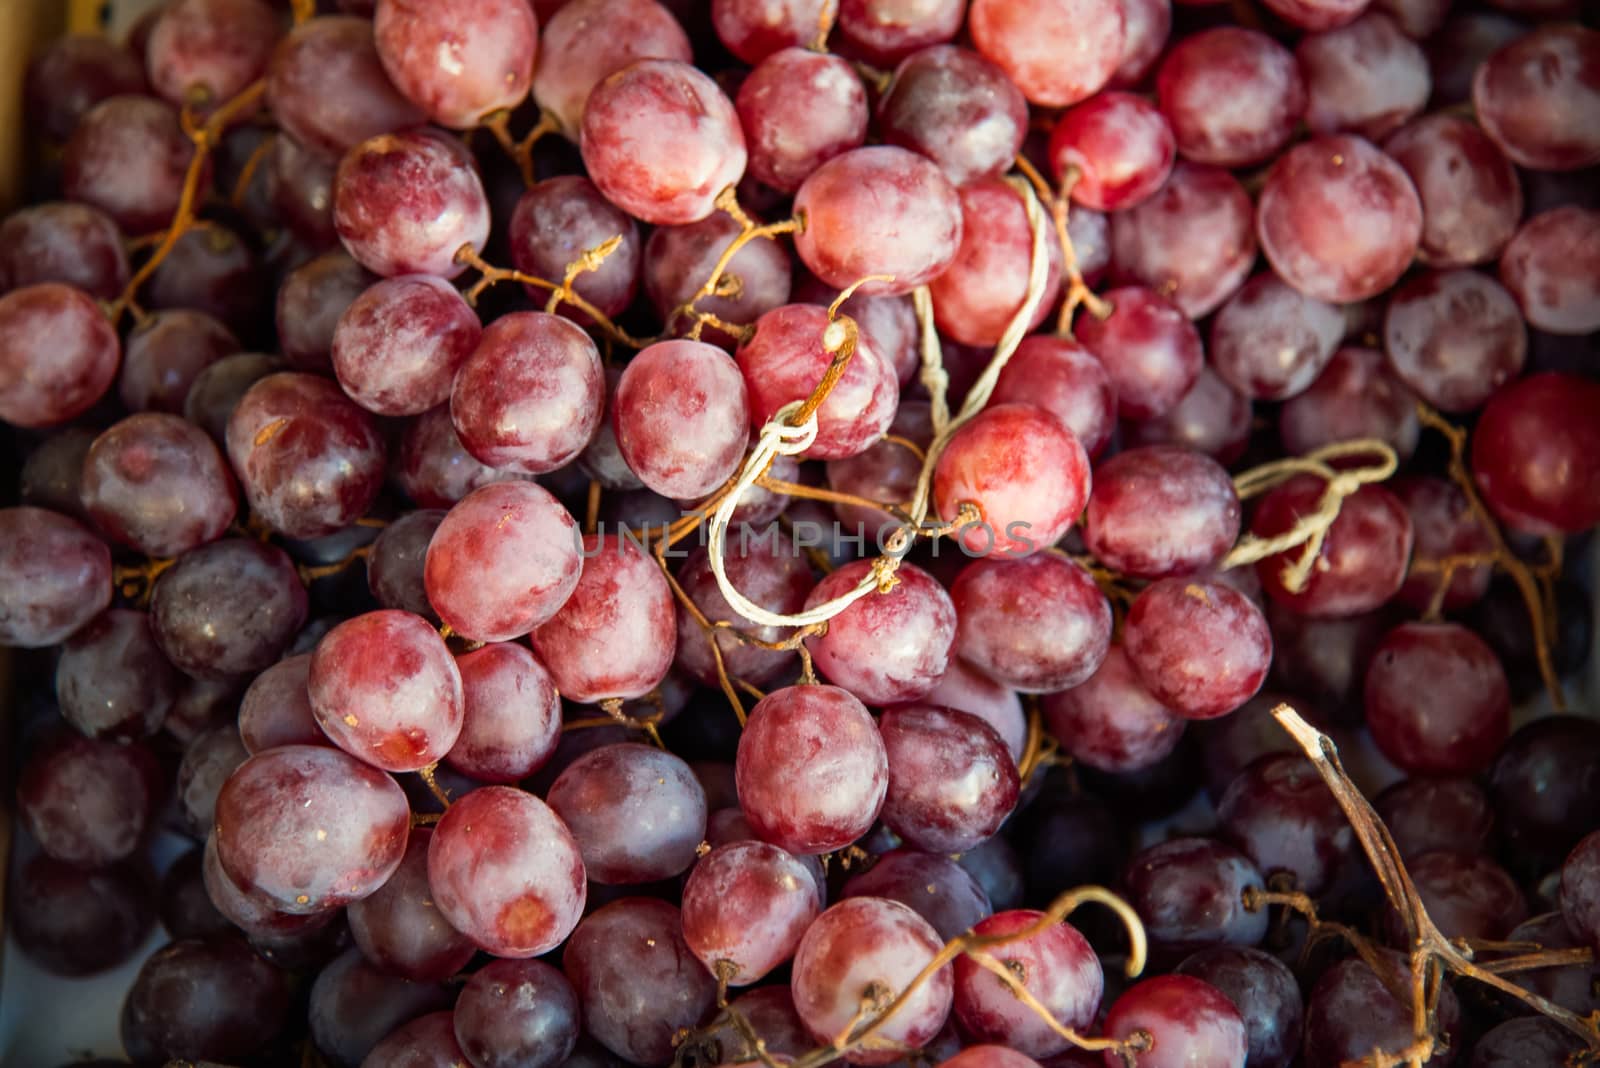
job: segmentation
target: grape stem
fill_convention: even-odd
[[[265,159],[275,146],[277,134],[266,135],[251,153],[244,163],[230,193],[229,202],[236,211],[242,210],[249,188]]]
[[[631,716],[623,711],[623,699],[615,697],[602,699],[598,702],[599,706],[614,723],[645,732],[652,742],[657,748],[665,750],[666,747],[659,733],[655,719],[639,719]]]
[[[539,121],[520,142],[511,135],[509,125],[510,111],[503,109],[492,113],[481,120],[480,125],[491,133],[510,159],[516,164],[525,186],[531,187],[537,183],[532,154],[534,146],[547,134],[559,132],[561,128],[559,119],[548,110],[541,109]]]
[[[417,773],[429,790],[447,811],[452,803],[448,793],[438,782],[436,777],[437,761],[418,769]]]
[[[558,284],[536,276],[515,270],[495,267],[484,261],[472,244],[466,243],[455,254],[455,262],[469,266],[479,271],[481,276],[463,295],[469,304],[475,307],[484,290],[490,286],[503,281],[513,281],[561,295],[561,299],[587,314],[604,333],[614,341],[634,350],[642,349],[658,339],[653,338],[637,339],[619,327],[607,316],[586,299],[572,291],[567,283]],[[569,264],[569,280],[577,277]],[[577,263],[596,250],[590,249]]]
[[[810,46],[811,50],[821,53],[828,52],[827,41],[835,22],[838,12],[837,0],[825,0],[819,12],[817,32]]]
[[[1114,309],[1111,303],[1093,293],[1083,279],[1068,228],[1071,190],[1078,180],[1080,172],[1076,166],[1068,167],[1058,188],[1053,191],[1035,166],[1025,156],[1017,155],[1015,162],[1017,167],[1033,186],[1040,199],[1049,206],[1056,237],[1062,253],[1064,271],[1067,281],[1067,291],[1058,316],[1057,331],[1058,336],[1071,338],[1071,324],[1077,308],[1084,305],[1097,319],[1106,320]]]

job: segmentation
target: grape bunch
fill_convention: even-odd
[[[934,1068],[1448,1068],[1573,1065],[1600,1052],[1600,717],[1592,680],[1593,533],[1600,521],[1600,39],[1581,0],[1177,0],[163,0],[125,38],[63,36],[33,58],[25,83],[37,200],[0,221],[0,517],[0,644],[9,648],[17,835],[3,919],[20,952],[54,975],[91,978],[146,954],[124,996],[113,1063],[354,1068],[821,1068],[829,1063]]]

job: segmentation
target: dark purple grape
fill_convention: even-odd
[[[299,24],[278,44],[268,71],[267,102],[277,122],[297,143],[330,160],[336,160],[350,148],[370,138],[417,124],[424,118],[420,110],[391,84],[380,64],[370,20],[343,16],[322,16]]]
[[[118,390],[122,403],[131,411],[184,412],[188,396],[204,371],[224,357],[240,352],[241,344],[226,325],[206,313],[188,309],[167,309],[151,313],[128,333]],[[204,429],[210,430],[209,424],[201,423]]]
[[[484,783],[514,783],[542,768],[557,746],[561,724],[560,695],[548,670],[523,646],[511,643],[492,643],[457,658],[465,699],[462,731],[446,758],[451,767]]]
[[[1592,945],[1600,945],[1600,834],[1592,833],[1582,839],[1562,864],[1560,899],[1562,913],[1571,932],[1583,941]]]
[[[104,867],[129,856],[139,847],[158,796],[159,772],[150,751],[139,743],[126,744],[88,739],[66,730],[48,735],[28,755],[17,784],[17,809],[21,824],[51,858],[87,869]]]
[[[438,619],[426,595],[424,573],[427,546],[446,513],[441,509],[420,509],[401,516],[388,524],[372,544],[367,557],[367,577],[370,593],[385,608],[407,611],[437,624]]]
[[[326,373],[332,368],[330,356],[338,323],[348,307],[378,280],[340,248],[326,253],[296,268],[284,278],[276,300],[276,319],[280,346],[285,358],[293,369]]]
[[[146,613],[114,608],[97,617],[65,642],[55,672],[56,696],[63,718],[83,734],[93,738],[126,739],[147,737],[157,731],[176,700],[180,678],[156,645]]]
[[[460,971],[472,958],[477,949],[470,940],[450,926],[433,906],[427,871],[427,852],[432,829],[420,827],[412,830],[399,868],[377,891],[347,908],[352,938],[369,961],[383,970],[417,982],[441,981]]]
[[[1600,725],[1585,717],[1563,715],[1533,720],[1517,730],[1504,745],[1490,770],[1489,787],[1510,855],[1524,851],[1556,863],[1592,828],[1589,814],[1600,808]]]
[[[251,754],[242,743],[238,730],[233,724],[220,724],[196,735],[186,746],[178,768],[174,791],[184,828],[194,837],[203,841],[214,825],[216,799],[224,783]]]
[[[263,354],[235,352],[209,363],[194,376],[182,401],[182,411],[185,418],[207,432],[214,441],[225,448],[228,422],[243,397],[256,382],[283,369],[283,365],[277,358]]]
[[[651,882],[681,874],[695,861],[696,849],[705,836],[706,807],[704,793],[687,764],[674,755],[644,744],[607,745],[583,755],[562,771],[546,794],[549,807],[565,822],[577,842],[588,878],[598,883],[623,885]]]
[[[791,551],[773,536],[746,537],[747,527],[724,549],[723,564],[728,580],[742,595],[771,612],[788,613],[799,612],[815,582],[809,564],[801,553]],[[705,633],[693,615],[686,611],[677,614],[676,666],[704,686],[718,685],[718,674],[710,643],[716,642],[725,671],[760,687],[781,678],[797,659],[793,652],[770,650],[747,644],[721,632]],[[788,628],[756,626],[742,619],[722,595],[704,547],[691,551],[676,575],[677,585],[710,623],[725,621],[762,641],[779,642],[793,632]]]
[[[1315,896],[1327,888],[1357,852],[1356,836],[1335,799],[1312,764],[1297,752],[1262,756],[1238,775],[1223,795],[1216,808],[1222,836],[1248,855],[1268,879],[1282,871],[1293,877],[1296,889]]]
[[[1525,1017],[1507,1021],[1495,1027],[1477,1041],[1473,1049],[1471,1068],[1561,1068],[1584,1048],[1583,1040],[1554,1020],[1538,1017]]]
[[[969,873],[948,857],[906,849],[896,849],[878,857],[871,867],[851,877],[843,886],[839,898],[866,897],[884,898],[906,904],[930,924],[941,939],[948,941],[962,934],[994,911],[988,896]]]
[[[184,940],[168,944],[145,961],[122,1003],[120,1030],[124,1047],[137,1063],[161,1063],[169,1059],[231,1061],[257,1055],[281,1036],[289,1020],[291,997],[289,976],[260,958],[243,940],[226,935],[204,940]]]
[[[749,990],[730,1002],[749,1022],[769,1053],[776,1058],[799,1057],[815,1048],[815,1042],[796,1011],[792,995],[786,983]],[[729,1019],[719,1023],[715,1020],[707,1028],[706,1040],[716,1052],[719,1063],[732,1064],[759,1059],[753,1045]]]
[[[1130,903],[1140,915],[1152,944],[1162,951],[1183,953],[1213,945],[1253,946],[1259,943],[1267,932],[1268,916],[1266,908],[1247,909],[1242,898],[1246,892],[1264,888],[1261,873],[1246,856],[1224,843],[1204,838],[1174,838],[1145,849],[1133,856],[1123,876]]]
[[[129,268],[117,224],[106,214],[84,203],[46,202],[24,208],[6,217],[0,225],[0,292],[48,282],[64,283],[102,300],[115,300],[128,280]]]
[[[181,129],[177,110],[152,97],[120,94],[103,100],[84,113],[63,150],[61,186],[66,199],[84,202],[108,214],[125,233],[139,235],[167,226],[177,206],[195,147]]]
[[[0,419],[20,427],[39,428],[51,426],[78,417],[100,400],[116,377],[120,346],[114,329],[91,296],[72,286],[51,282],[19,288],[0,297]]]
[[[309,1029],[317,1050],[339,1068],[357,1068],[376,1045],[391,1033],[417,1017],[449,1007],[451,994],[442,984],[412,982],[381,970],[367,960],[359,949],[350,948],[322,969],[312,984],[309,995]]]
[[[362,1063],[362,1068],[457,1068],[462,1062],[464,1055],[455,1037],[453,1012],[442,1011],[419,1017],[392,1032],[374,1047]]]
[[[472,975],[462,990],[454,1010],[455,1037],[473,1068],[552,1068],[569,1062],[580,1033],[579,1004],[576,993],[561,971],[544,962],[532,960],[496,960]]]
[[[287,132],[280,129],[274,138],[266,167],[270,207],[292,234],[308,245],[310,250],[329,250],[354,263],[338,244],[338,237],[332,217],[333,189],[338,157],[328,158],[304,146]],[[332,322],[325,327],[331,331]]]
[[[1304,1006],[1296,977],[1281,960],[1261,950],[1236,946],[1216,946],[1191,955],[1178,966],[1178,972],[1200,979],[1221,991],[1237,1007],[1244,1022],[1247,1042],[1246,1063],[1253,1068],[1287,1068],[1299,1052],[1303,1027]]]
[[[258,672],[275,662],[307,619],[307,595],[288,556],[275,546],[251,539],[229,538],[189,551],[159,576],[152,592],[150,610],[156,641],[166,655],[181,671],[200,678],[223,679]]]
[[[22,89],[27,124],[55,142],[67,141],[84,114],[99,102],[113,96],[146,92],[146,82],[142,62],[143,52],[122,47],[103,33],[68,33],[51,42],[29,61]]]
[[[394,459],[393,476],[402,491],[421,508],[449,508],[473,490],[493,482],[511,480],[531,480],[534,476],[511,470],[500,470],[485,464],[470,454],[463,445],[452,422],[449,405],[441,405],[410,421],[402,432]]]
[[[91,975],[119,965],[137,952],[155,923],[155,905],[148,875],[135,863],[127,862],[89,872],[42,854],[15,868],[8,887],[8,930],[25,956],[52,974],[73,977]]]
[[[161,880],[158,904],[162,926],[174,939],[205,938],[226,933],[234,928],[232,922],[220,912],[210,898],[204,879],[204,849],[194,848],[175,859]]]
[[[1515,881],[1500,865],[1480,854],[1435,850],[1407,860],[1407,867],[1420,900],[1430,918],[1446,938],[1493,941],[1502,940],[1529,915],[1527,901]],[[1398,912],[1386,908],[1385,927],[1398,945],[1405,942],[1406,930]]]
[[[1309,994],[1306,1002],[1304,1060],[1307,1068],[1336,1068],[1346,1061],[1366,1056],[1375,1050],[1393,1051],[1408,1048],[1413,1040],[1413,1011],[1408,999],[1401,1002],[1391,990],[1410,991],[1409,970],[1400,954],[1382,949],[1379,960],[1388,973],[1385,981],[1369,964],[1357,957],[1347,958],[1323,973]],[[1461,1006],[1447,981],[1442,986],[1435,1017],[1435,1032],[1449,1047],[1423,1063],[1429,1068],[1444,1068],[1452,1061],[1461,1019]]]
[[[120,543],[153,557],[174,557],[220,538],[234,520],[237,506],[235,482],[216,445],[200,428],[175,415],[147,411],[127,417],[96,438],[85,459],[81,490],[83,506],[98,527]]]
[[[142,300],[153,309],[193,308],[226,323],[232,330],[248,336],[258,331],[260,324],[271,316],[267,277],[251,248],[239,234],[216,223],[204,222],[182,235],[142,289]]]
[[[18,495],[22,504],[68,516],[83,523],[90,519],[82,506],[81,491],[84,457],[99,434],[97,430],[86,427],[67,427],[45,437],[29,451],[21,466],[18,479]]]
[[[1572,1012],[1586,1016],[1600,1008],[1600,967],[1590,963],[1527,970],[1519,973],[1514,982]],[[1574,936],[1560,911],[1534,917],[1515,927],[1507,937],[1507,941],[1533,943],[1552,950],[1588,947],[1588,943]]]
[[[563,969],[578,995],[585,1030],[619,1057],[647,1068],[670,1064],[674,1050],[674,1036],[679,1028],[694,1028],[704,1020],[714,1002],[715,981],[684,943],[678,909],[667,902],[645,898],[623,898],[596,911],[579,923],[563,953]]]
[[[1405,779],[1389,787],[1376,797],[1373,804],[1407,864],[1429,851],[1446,850],[1460,854],[1486,854],[1490,849],[1496,819],[1489,795],[1470,778],[1422,778]]]

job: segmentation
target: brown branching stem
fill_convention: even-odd
[[[520,141],[514,138],[509,128],[510,113],[506,109],[492,113],[479,124],[489,131],[511,160],[515,163],[526,186],[532,187],[536,180],[533,159],[533,148],[547,134],[560,132],[560,122],[549,110],[541,110],[540,118],[533,128]]]
[[[446,810],[452,803],[447,791],[438,782],[436,776],[437,762],[418,769],[418,775],[433,795]]]
[[[487,288],[500,282],[511,281],[561,295],[563,300],[587,314],[612,341],[635,350],[642,349],[657,339],[638,339],[629,334],[586,299],[560,284],[529,274],[511,269],[494,267],[482,259],[471,243],[462,245],[455,255],[455,262],[472,267],[480,273],[480,277],[463,295],[470,305],[474,306]]]
[[[1069,170],[1058,189],[1053,190],[1037,169],[1025,156],[1019,155],[1015,161],[1016,166],[1033,186],[1041,202],[1049,209],[1056,238],[1062,253],[1066,291],[1058,317],[1057,334],[1064,337],[1071,336],[1071,323],[1077,308],[1084,305],[1096,318],[1106,319],[1113,309],[1111,304],[1093,293],[1083,279],[1068,227],[1071,188],[1076,184],[1078,175],[1075,168]]]

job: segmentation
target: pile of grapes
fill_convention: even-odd
[[[1600,39],[1575,0],[1179,0],[180,0],[168,0],[123,41],[69,35],[35,57],[26,80],[34,202],[0,222],[0,417],[9,463],[0,518],[0,644],[12,647],[17,836],[5,900],[7,936],[48,971],[86,977],[129,960],[159,923],[170,936],[126,991],[119,1028],[130,1061],[380,1068],[903,1065],[912,1068],[1557,1067],[1600,1055],[1600,711],[1578,696],[1591,629],[1585,542],[1600,514]],[[190,845],[157,879],[149,847],[178,834]]]

